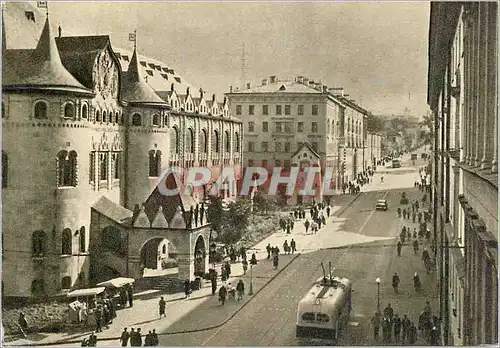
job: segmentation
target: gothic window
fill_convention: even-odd
[[[83,225],[80,229],[79,234],[79,242],[80,252],[84,253],[85,251],[86,253],[86,231],[84,226]]]
[[[116,112],[115,115],[115,121],[113,122],[118,123],[120,122],[121,124],[120,120],[120,116],[118,112]]]
[[[192,128],[188,128],[188,132],[186,134],[186,149],[188,153],[194,153],[194,133]]]
[[[35,104],[34,109],[34,118],[37,119],[46,119],[48,118],[47,113],[47,105],[46,103],[42,101],[39,101]]]
[[[69,152],[63,150],[58,153],[57,157],[58,187],[64,187],[77,186],[76,165],[77,167],[77,154],[74,150]]]
[[[225,150],[226,152],[230,152],[231,145],[230,136],[228,131],[225,131]]]
[[[200,149],[202,153],[206,153],[208,152],[207,139],[207,133],[205,129],[202,129],[200,133]]]
[[[89,167],[90,165],[89,172],[89,182],[94,182],[95,178],[96,169],[95,166],[96,152],[91,152],[89,158]]]
[[[107,111],[103,111],[103,123],[108,123],[108,118]]]
[[[153,114],[153,125],[156,126],[160,126],[161,120],[160,116],[159,114],[155,114],[154,116]]]
[[[68,228],[64,229],[62,233],[61,248],[61,254],[64,255],[71,255],[72,253],[72,234],[71,229]]]
[[[83,119],[87,119],[88,117],[88,108],[86,104],[84,104],[82,105],[81,114],[81,118]]]
[[[66,276],[62,278],[61,285],[62,289],[70,289],[71,287],[71,278],[70,276]]]
[[[149,177],[159,177],[161,172],[161,151],[157,150],[158,151],[152,150],[150,151],[149,152]]]
[[[168,115],[165,115],[164,118],[164,127],[168,126]]]
[[[45,255],[47,251],[47,236],[45,232],[40,230],[39,231],[35,231],[32,236],[32,252],[34,256],[45,256]]]
[[[31,289],[32,295],[36,296],[40,296],[45,294],[45,283],[43,279],[37,279],[32,281]]]
[[[75,116],[75,109],[72,103],[68,103],[65,105],[64,112],[64,117],[67,118],[74,118]]]
[[[100,153],[99,156],[99,162],[100,176],[100,180],[107,180],[108,176],[108,154],[106,153]]]
[[[8,156],[3,150],[2,153],[2,188],[6,188],[7,187],[8,173]]]
[[[142,118],[140,114],[137,113],[132,116],[132,126],[141,126],[142,124]]]
[[[238,132],[235,132],[234,137],[234,146],[235,144],[234,152],[239,153],[240,149],[240,141]]]
[[[213,140],[212,138],[213,145],[213,149],[215,153],[219,153],[220,144],[219,143],[219,134],[217,130],[214,130],[213,135]]]
[[[97,110],[96,113],[96,122],[101,122],[101,114],[100,110]]]
[[[179,154],[180,149],[179,138],[179,133],[177,127],[173,126],[175,127],[172,127],[170,132],[171,150],[172,153]]]
[[[112,169],[113,173],[112,178],[115,179],[120,179],[120,153],[113,153],[112,156]]]

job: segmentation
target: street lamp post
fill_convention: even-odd
[[[376,279],[377,287],[377,311],[380,312],[380,286],[381,280],[378,276]]]
[[[248,295],[253,295],[253,265],[251,262],[250,267],[250,283]]]

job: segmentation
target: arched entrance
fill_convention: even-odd
[[[140,255],[141,263],[144,267],[144,271],[143,276],[169,275],[178,273],[178,252],[174,245],[168,240],[164,238],[158,237],[157,238],[153,238],[147,241],[142,247]]]
[[[205,242],[202,236],[198,236],[197,240],[196,241],[194,252],[194,272],[195,276],[202,276],[207,272],[206,267],[207,249],[205,243]]]

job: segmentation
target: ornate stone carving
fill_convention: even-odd
[[[93,82],[95,87],[95,91],[101,94],[104,99],[111,97],[116,98],[118,93],[119,72],[116,64],[112,58],[109,50],[105,50],[98,56],[94,65],[92,74],[93,78]]]

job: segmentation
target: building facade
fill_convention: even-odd
[[[317,178],[318,182],[322,182],[326,167],[334,168],[330,184],[330,188],[340,190],[343,184],[356,178],[357,174],[362,172],[370,162],[368,150],[365,155],[366,137],[366,119],[368,112],[343,95],[343,89],[334,89],[300,76],[291,81],[280,81],[277,76],[262,80],[261,85],[252,87],[249,83],[245,89],[228,92],[231,113],[242,120],[245,140],[244,149],[245,167],[259,166],[264,167],[270,172],[276,167],[283,167],[283,176],[287,176],[292,166],[304,167],[305,163],[298,163],[296,156],[303,149],[308,161],[318,161],[322,172]],[[299,197],[296,192],[286,200],[291,204],[299,204],[303,202],[322,199],[322,185],[317,185],[314,196]]]
[[[4,296],[26,297],[51,296],[70,289],[89,285],[92,261],[97,261],[91,247],[102,242],[105,217],[125,234],[140,228],[146,239],[136,241],[142,244],[154,238],[156,244],[148,250],[158,249],[165,236],[181,233],[184,237],[177,239],[186,256],[179,265],[191,279],[194,262],[194,244],[208,246],[208,228],[199,223],[198,212],[203,210],[203,199],[224,167],[233,167],[236,173],[235,179],[219,187],[225,196],[235,196],[242,155],[242,123],[230,116],[228,102],[206,97],[202,90],[195,94],[193,88],[164,63],[138,55],[137,51],[113,50],[108,36],[63,37],[61,27],[56,38],[48,16],[27,3],[5,3],[2,14],[2,74],[2,126],[3,130],[2,157],[2,246],[3,250],[2,285]],[[201,188],[186,188],[185,176],[181,175],[174,181],[187,195],[174,197],[167,202],[156,195],[164,170],[173,165],[185,168],[201,165],[211,169],[213,179]],[[134,277],[140,277],[146,261],[139,258],[132,260],[124,256],[121,261]],[[117,274],[125,275],[114,267]]]
[[[498,43],[498,4],[493,2],[469,3],[436,3],[431,4],[429,44],[429,72],[428,101],[434,116],[433,200],[435,241],[440,283],[440,314],[443,319],[443,345],[465,345],[498,344],[498,129]]]

